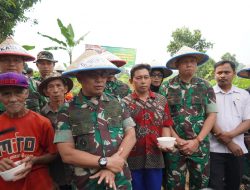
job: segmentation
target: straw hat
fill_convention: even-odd
[[[61,72],[65,71],[65,67],[63,66],[61,65],[63,64],[56,64],[54,70],[60,72]]]
[[[23,47],[14,41],[12,37],[7,37],[5,41],[3,41],[0,45],[0,56],[3,55],[14,55],[23,57],[24,61],[34,61],[35,59],[35,57],[34,57],[27,52]]]
[[[123,60],[117,56],[108,51],[105,51],[100,54],[109,61],[114,64],[118,67],[121,67],[127,63],[125,62],[127,61]]]
[[[165,78],[171,75],[172,75],[173,71],[160,63],[158,61],[154,60],[150,62],[151,70],[152,73],[152,70],[157,69],[161,69],[163,72],[164,77],[163,75],[164,79]]]
[[[75,77],[77,73],[84,71],[93,70],[106,70],[110,72],[110,74],[116,74],[120,72],[120,69],[102,56],[95,51],[93,50],[87,50],[66,69],[62,74],[65,76]]]
[[[44,92],[44,90],[47,86],[49,82],[54,81],[52,80],[60,79],[64,81],[64,84],[66,84],[68,88],[68,91],[65,93],[68,93],[73,87],[73,83],[71,79],[67,77],[62,76],[59,72],[56,72],[54,71],[41,82],[38,87],[38,90],[41,95],[46,96]]]
[[[206,62],[209,58],[209,56],[204,53],[199,52],[196,50],[186,46],[184,46],[169,60],[166,64],[166,66],[171,69],[177,69],[176,65],[176,61],[177,62],[179,58],[186,56],[191,56],[196,57],[197,61],[197,65],[200,65]]]
[[[239,71],[238,70],[237,76],[244,78],[250,79],[250,65],[246,65],[244,68]]]

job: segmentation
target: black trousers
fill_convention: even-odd
[[[216,190],[239,190],[240,185],[243,172],[243,170],[244,156],[237,157],[232,154],[228,153],[215,153],[211,152],[210,155],[210,172],[209,187]]]

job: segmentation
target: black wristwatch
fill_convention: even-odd
[[[98,161],[98,163],[101,168],[105,168],[107,164],[107,158],[105,157],[100,157]]]

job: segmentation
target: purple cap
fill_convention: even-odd
[[[28,88],[29,85],[28,82],[27,78],[24,75],[13,72],[6,72],[8,73],[4,73],[0,74],[0,87],[9,86],[17,87]]]

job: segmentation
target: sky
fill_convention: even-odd
[[[34,56],[45,47],[56,45],[56,44],[45,38],[37,34],[37,32],[57,37],[62,40],[64,39],[60,32],[57,23],[57,18],[61,19],[64,25],[72,24],[77,39],[89,31],[90,32],[82,43],[73,50],[73,61],[85,51],[85,44],[91,44],[117,47],[134,48],[137,50],[137,56],[136,63],[149,62],[155,59],[165,64],[171,56],[165,49],[172,39],[170,34],[178,28],[187,27],[192,31],[196,29],[200,30],[203,38],[210,42],[214,43],[214,47],[206,53],[216,61],[219,61],[221,56],[227,52],[236,55],[237,61],[245,65],[250,64],[250,10],[249,12],[250,2],[246,0],[162,0],[83,0],[42,0],[33,6],[33,8],[25,14],[32,19],[37,19],[38,25],[33,25],[31,21],[24,23],[19,23],[15,29],[14,39],[21,45],[35,45],[36,48],[29,52]],[[66,52],[60,51],[52,51],[59,64],[68,63],[69,59]],[[35,69],[33,62],[28,64]]]

